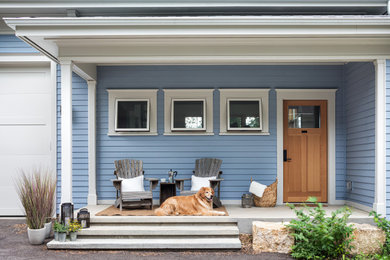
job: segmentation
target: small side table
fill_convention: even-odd
[[[176,196],[176,185],[175,183],[161,182],[160,183],[160,204],[161,206],[163,202],[170,197],[175,196]]]

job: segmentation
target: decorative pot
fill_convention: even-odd
[[[57,241],[59,240],[58,236],[58,232],[56,230],[54,233],[54,240]]]
[[[45,222],[45,227],[46,231],[45,238],[49,238],[51,233],[52,225],[52,223],[50,222],[46,223]]]
[[[43,244],[44,240],[45,240],[46,232],[46,228],[44,227],[40,229],[32,229],[28,228],[28,237],[30,244],[37,245]]]
[[[77,239],[77,232],[71,232],[69,233],[70,241],[76,241]]]
[[[64,232],[62,233],[58,233],[58,241],[61,242],[66,242],[66,238],[67,234]]]

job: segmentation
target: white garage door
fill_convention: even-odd
[[[0,215],[22,215],[23,213],[15,188],[15,181],[21,169],[28,170],[34,167],[41,167],[52,168],[53,164],[51,150],[52,128],[53,124],[51,119],[54,112],[53,105],[52,91],[49,67],[29,67],[9,66],[0,66]]]

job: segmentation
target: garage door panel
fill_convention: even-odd
[[[45,124],[49,123],[50,115],[51,111],[47,109],[50,105],[50,94],[26,94],[22,95],[18,94],[6,95],[0,95],[0,124]]]
[[[0,136],[1,144],[0,155],[12,154],[13,155],[29,155],[46,154],[50,153],[50,139],[47,137],[50,136],[50,130],[48,126],[39,126],[23,125],[21,126],[0,126]],[[14,138],[3,138],[8,136]]]
[[[22,169],[28,171],[34,168],[48,168],[52,165],[52,154],[50,144],[52,137],[52,130],[51,115],[55,112],[55,108],[51,108],[53,95],[51,94],[50,81],[49,68],[20,68],[12,67],[8,68],[0,67],[0,181],[0,215],[22,215],[23,213],[17,194],[15,184],[15,180]]]
[[[32,94],[45,93],[50,93],[50,87],[47,83],[49,79],[49,73],[40,71],[30,72],[26,70],[4,69],[0,68],[0,95],[5,94],[17,94],[15,93],[23,94],[34,93]]]

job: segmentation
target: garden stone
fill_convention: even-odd
[[[381,247],[384,243],[386,238],[385,232],[377,227],[369,224],[365,224],[351,223],[354,227],[353,235],[354,239],[350,244],[354,247],[350,253],[354,255],[361,254],[369,255],[379,253],[381,252]]]
[[[254,221],[252,224],[253,246],[254,253],[270,252],[281,253],[291,253],[291,248],[294,243],[294,239],[285,225],[286,223]]]

